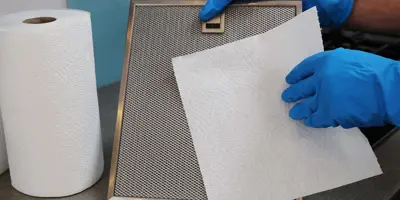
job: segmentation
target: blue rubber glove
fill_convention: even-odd
[[[208,0],[206,4],[202,7],[199,13],[200,20],[203,21],[207,21],[213,18],[219,14],[226,6],[232,2],[232,0]]]
[[[312,127],[319,128],[342,126],[344,128],[360,127],[381,126],[390,123],[400,126],[400,64],[399,62],[361,51],[349,50],[340,48],[332,51],[328,51],[317,54],[306,59],[298,65],[287,75],[286,80],[291,86],[282,93],[282,99],[287,102],[297,102],[290,111],[289,116],[296,120],[304,120],[305,125]]]
[[[318,11],[321,25],[325,27],[338,27],[342,25],[347,19],[352,11],[354,0],[303,0],[303,10],[306,10],[312,7],[316,6]],[[203,6],[199,13],[200,20],[207,21],[211,19],[220,13],[226,6],[232,2],[232,0],[208,0],[205,6]]]

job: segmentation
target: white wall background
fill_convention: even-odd
[[[67,6],[66,0],[0,0],[0,15],[2,15],[14,12],[26,10],[43,9],[49,9],[66,8]]]

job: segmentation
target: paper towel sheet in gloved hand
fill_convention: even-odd
[[[303,123],[291,120],[287,114],[291,106],[281,101],[281,93],[286,88],[285,77],[292,68],[305,58],[324,50],[315,7],[277,28],[263,34],[194,54],[173,59],[175,73],[194,143],[209,200],[288,200],[338,187],[380,174],[381,170],[376,158],[367,140],[358,129],[345,130],[340,128],[328,129],[314,129],[305,127]]]

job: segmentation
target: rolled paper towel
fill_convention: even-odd
[[[28,11],[6,15],[0,19],[0,102],[7,145],[12,186],[19,191],[32,196],[43,197],[57,197],[66,196],[81,192],[94,184],[100,177],[103,171],[103,156],[98,104],[95,75],[94,60],[90,14],[84,11],[74,10],[39,10]]]
[[[0,112],[0,174],[1,174],[8,169],[8,163],[7,159],[6,146],[4,133],[3,129],[1,113],[1,109]]]

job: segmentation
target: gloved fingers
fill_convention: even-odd
[[[317,111],[305,119],[304,123],[307,126],[315,128],[321,128],[336,127],[339,125],[327,115],[326,114],[325,112],[322,112],[318,110]]]
[[[301,102],[294,105],[290,111],[289,114],[290,117],[295,120],[300,120],[304,119],[308,117],[314,113],[316,109],[316,103],[315,96],[311,97],[310,97]]]
[[[316,54],[307,58],[298,64],[286,77],[286,82],[289,84],[294,84],[305,78],[306,78],[314,73],[316,68],[318,64],[316,61],[320,58],[325,55],[325,52],[321,52],[321,53]]]
[[[292,85],[288,88],[282,93],[282,98],[284,101],[289,103],[298,101],[305,98],[309,97],[315,94],[316,90],[316,85],[315,81],[316,77],[315,76],[311,76],[307,78],[298,82],[297,83]]]
[[[226,6],[232,2],[232,0],[208,0],[206,4],[202,7],[199,13],[199,17],[201,21],[207,21],[213,18],[219,14]]]

